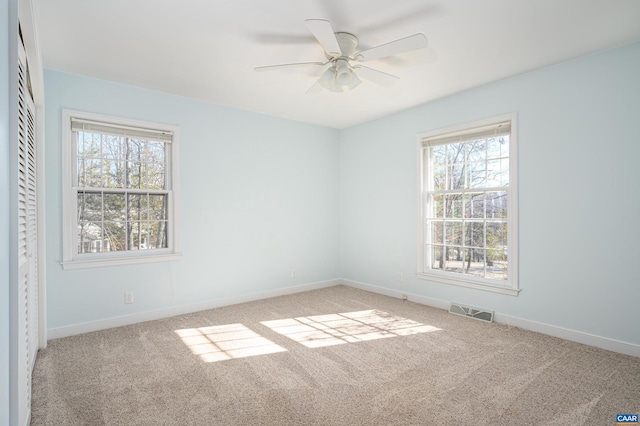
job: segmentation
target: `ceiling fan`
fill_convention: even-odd
[[[354,34],[343,32],[334,32],[330,22],[323,19],[308,19],[304,21],[312,33],[324,50],[327,60],[323,62],[301,62],[262,66],[254,67],[258,71],[289,67],[314,66],[323,66],[330,64],[319,79],[307,92],[312,92],[324,88],[334,92],[341,92],[345,89],[350,90],[358,86],[361,82],[360,77],[386,87],[393,85],[399,77],[359,64],[364,61],[388,57],[405,52],[427,47],[427,39],[424,34],[419,33],[361,51],[357,51],[359,40]]]

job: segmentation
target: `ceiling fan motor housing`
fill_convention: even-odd
[[[343,32],[335,33],[336,38],[341,49],[342,57],[352,57],[355,53],[359,42],[358,38],[354,35],[349,33]],[[329,59],[333,59],[330,56]]]

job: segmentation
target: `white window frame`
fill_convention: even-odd
[[[519,292],[518,277],[518,193],[517,113],[511,113],[473,122],[425,132],[418,134],[417,141],[418,177],[418,220],[417,277],[424,280],[517,296]],[[479,277],[453,272],[431,269],[425,257],[427,240],[426,213],[427,180],[430,172],[425,161],[425,141],[439,137],[460,135],[478,128],[494,125],[506,121],[510,121],[511,127],[509,142],[509,180],[507,208],[508,255],[507,280],[501,280]]]
[[[63,260],[61,264],[64,269],[75,269],[171,261],[179,259],[181,255],[179,226],[180,220],[179,185],[179,128],[176,126],[70,110],[62,110],[62,159],[63,201]],[[77,246],[77,228],[78,224],[77,211],[78,189],[74,183],[75,170],[77,166],[76,156],[77,148],[71,125],[72,119],[102,123],[116,127],[151,130],[172,133],[172,137],[169,160],[167,166],[167,178],[170,186],[168,196],[168,214],[167,233],[168,247],[163,249],[122,251],[101,253],[78,253]]]

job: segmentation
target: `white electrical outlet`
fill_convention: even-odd
[[[132,304],[134,301],[133,297],[133,293],[131,292],[125,292],[124,303],[127,304]]]
[[[293,279],[297,278],[297,273],[296,269],[293,269],[292,267],[291,272],[291,279]]]
[[[402,283],[403,281],[403,274],[402,272],[398,272],[397,277],[397,281],[398,283]]]

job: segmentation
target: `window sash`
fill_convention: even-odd
[[[476,188],[472,193],[484,195],[482,216],[476,217],[466,211],[465,199],[461,200],[460,212],[453,214],[447,211],[446,205],[443,205],[443,211],[440,215],[435,213],[434,199],[433,195],[438,193],[424,191],[422,200],[425,207],[423,223],[425,233],[422,239],[426,250],[424,254],[424,270],[446,272],[448,269],[443,261],[439,268],[434,268],[434,259],[431,248],[440,247],[445,251],[454,250],[462,252],[461,260],[456,260],[462,263],[462,271],[467,260],[467,254],[469,250],[480,250],[484,251],[483,262],[484,273],[480,276],[476,273],[470,273],[471,265],[467,264],[467,272],[454,272],[464,276],[477,276],[500,285],[510,278],[508,270],[503,273],[489,273],[486,267],[496,259],[496,253],[505,251],[504,256],[508,256],[510,243],[508,230],[502,244],[491,246],[488,241],[489,230],[494,226],[508,226],[509,212],[507,207],[507,217],[493,217],[487,213],[486,195],[495,191],[484,191]],[[473,225],[480,225],[483,232],[470,242],[468,232],[473,229]],[[459,229],[460,234],[455,242],[452,238],[452,234],[447,231],[454,226]],[[506,197],[506,205],[510,204],[508,188],[500,188]],[[442,234],[439,240],[435,239],[434,234]],[[472,244],[478,241],[479,236],[482,244]]]
[[[89,161],[97,161],[101,162],[101,169],[99,173],[101,183],[106,176],[105,172],[102,168],[105,164],[114,163],[121,163],[123,166],[125,163],[146,165],[147,167],[152,166],[160,166],[163,170],[163,177],[164,189],[170,190],[172,185],[172,174],[171,170],[172,146],[168,141],[160,140],[147,133],[144,137],[140,136],[134,137],[123,134],[106,133],[96,130],[79,129],[81,130],[71,130],[72,138],[72,182],[73,188],[108,188],[113,189],[122,188],[125,186],[100,186],[80,185],[79,160]],[[134,161],[137,159],[118,158],[107,156],[101,151],[99,156],[79,156],[78,152],[80,141],[80,132],[84,132],[104,136],[116,136],[128,140],[132,139],[150,142],[159,142],[164,144],[164,152],[163,162],[145,161]],[[153,188],[142,188],[146,191],[153,191]],[[133,187],[127,187],[124,189],[136,189]],[[142,175],[137,178],[142,179]]]
[[[124,191],[96,190],[92,191],[78,190],[76,200],[86,201],[87,196],[98,196],[99,209],[93,210],[90,202],[88,212],[78,207],[76,219],[77,227],[76,240],[77,254],[81,256],[91,253],[128,252],[142,250],[149,251],[166,250],[169,245],[168,226],[170,222],[169,211],[170,194],[166,191],[153,194],[163,196],[164,200],[159,200],[162,204],[160,209],[154,209],[148,194],[144,193]],[[123,208],[112,215],[105,205],[105,196],[114,195],[122,195]],[[91,244],[99,241],[100,250],[84,250],[82,245]],[[142,205],[137,205],[128,195],[148,197],[136,200],[143,201]],[[102,251],[105,246],[110,249],[106,251]],[[144,248],[141,243],[144,238]]]

